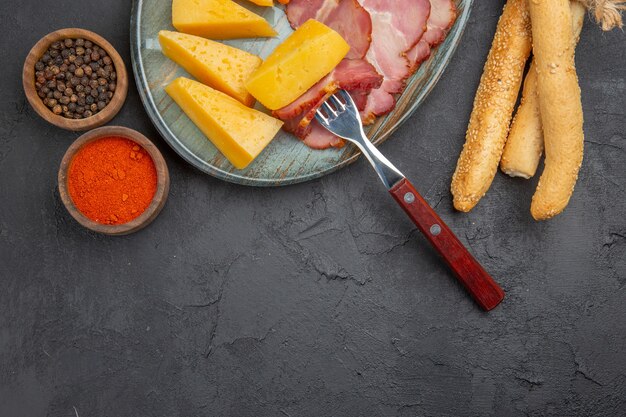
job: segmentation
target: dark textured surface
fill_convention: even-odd
[[[577,54],[586,118],[586,159],[572,203],[564,214],[547,223],[533,223],[528,210],[535,183],[498,177],[488,195],[470,215],[453,213],[448,187],[461,146],[473,98],[502,2],[479,0],[459,51],[437,88],[417,114],[382,149],[409,176],[508,292],[506,301],[490,314],[480,312],[382,189],[364,161],[322,180],[281,189],[254,189],[226,184],[192,170],[168,149],[147,120],[133,85],[123,112],[112,122],[144,131],[163,150],[172,173],[172,192],[163,213],[147,230],[124,238],[99,237],[82,229],[62,208],[56,189],[56,174],[62,155],[77,135],[46,125],[26,104],[20,81],[22,60],[39,37],[54,29],[71,26],[90,28],[111,40],[129,64],[129,0],[1,2],[1,49],[4,53],[0,111],[0,417],[153,416],[626,416],[626,66],[626,37],[620,30],[605,35],[588,21]]]

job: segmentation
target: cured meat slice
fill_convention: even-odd
[[[431,12],[427,24],[427,31],[424,35],[425,40],[433,47],[438,45],[444,40],[447,33],[452,26],[457,16],[456,6],[452,0],[430,0],[431,6]]]
[[[287,17],[293,29],[296,29],[305,22],[310,19],[315,19],[317,14],[324,6],[327,0],[292,0],[288,2],[288,6],[286,10]]]
[[[373,89],[379,88],[383,79],[366,60],[343,60],[335,70],[295,102],[274,112],[275,116],[285,121],[284,129],[304,140],[310,132],[309,125],[313,120],[316,111],[326,99],[340,89],[355,92],[354,97],[364,105],[364,99],[359,96],[366,96]]]
[[[344,141],[327,132],[314,119],[315,111],[328,96],[340,88],[348,90],[359,108],[364,123],[372,123],[376,117],[386,114],[396,106],[396,95],[403,91],[407,79],[431,53],[431,49],[441,43],[456,18],[456,11],[453,0],[292,0],[281,3],[289,3],[286,12],[292,27],[296,28],[307,20],[313,18],[322,22],[339,32],[352,47],[348,59],[341,63],[338,69],[317,84],[302,97],[290,105],[275,112],[276,116],[285,120],[285,129],[301,137],[308,146],[317,149],[343,146]],[[354,58],[365,58],[374,68],[368,79],[367,71],[343,72],[341,66],[358,68]],[[375,84],[370,81],[374,72],[380,73]],[[359,77],[365,77],[365,82],[360,82]]]
[[[324,128],[316,121],[310,124],[311,130],[310,132],[304,140],[305,144],[313,149],[321,150],[331,148],[329,147],[339,148],[343,147],[346,141],[334,135]]]
[[[382,77],[370,63],[361,59],[344,59],[332,72],[316,84],[303,95],[291,104],[273,112],[275,116],[283,120],[289,119],[308,111],[318,103],[329,93],[331,94],[340,89],[344,89],[349,91],[357,89],[367,91],[378,88],[382,82]]]
[[[430,57],[431,50],[442,42],[456,19],[457,13],[455,5],[452,0],[430,0],[431,5],[431,9],[427,24],[427,29],[422,38],[407,54],[412,69],[415,71],[420,64]]]
[[[329,133],[314,121],[315,112],[328,96],[340,89],[359,91],[353,95],[360,104],[360,108],[364,108],[367,95],[371,90],[379,87],[384,79],[369,62],[363,59],[370,48],[372,28],[372,22],[369,14],[357,0],[291,0],[286,9],[287,16],[294,30],[308,20],[313,18],[324,23],[338,32],[350,44],[351,49],[347,56],[333,72],[319,82],[292,104],[274,112],[275,116],[285,121],[284,129],[303,139],[308,146],[317,149],[343,146],[344,141]]]
[[[369,14],[357,0],[291,0],[286,10],[287,16],[291,26],[295,29],[310,19],[315,19],[327,25],[339,33],[350,45],[351,49],[346,58],[349,59],[364,58],[370,46],[372,29],[372,21]]]
[[[404,87],[405,80],[411,75],[411,65],[406,55],[418,42],[426,30],[426,26],[430,11],[430,0],[359,0],[372,19],[372,41],[366,57],[385,78],[380,88],[372,91],[368,98],[366,106],[362,114],[365,123],[371,123],[375,117],[388,113],[395,107],[396,100],[394,95],[401,92]]]

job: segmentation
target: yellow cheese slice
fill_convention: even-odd
[[[273,0],[248,0],[251,2],[259,6],[270,7],[271,7],[275,4],[273,4]]]
[[[311,87],[334,69],[349,51],[350,47],[346,41],[336,32],[320,22],[313,20],[309,20],[302,25],[281,44],[276,48],[259,68],[247,81],[246,86],[249,92],[259,101],[269,109],[274,110],[281,108],[293,102]]]
[[[172,17],[173,25],[178,31],[214,39],[228,39],[258,37],[272,37],[277,34],[265,19],[230,0],[173,0],[172,7]]]
[[[282,126],[283,122],[259,111],[249,108],[227,95],[196,81],[180,77],[167,86],[165,90],[195,124],[237,169],[243,169],[249,165],[273,139]]]
[[[248,106],[252,106],[255,101],[254,97],[246,90],[245,83],[252,73],[261,65],[262,61],[259,57],[242,50],[200,37],[171,31],[159,31],[159,40],[164,54],[177,63],[198,80],[207,85],[229,95]]]

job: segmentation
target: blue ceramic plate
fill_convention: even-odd
[[[163,137],[177,153],[192,165],[204,172],[227,181],[246,185],[263,186],[284,185],[307,181],[330,173],[355,161],[360,154],[351,144],[342,149],[312,150],[288,133],[281,131],[269,146],[250,166],[243,170],[236,170],[165,93],[164,87],[177,77],[188,74],[161,53],[157,33],[163,29],[174,30],[171,24],[171,0],[134,0],[131,21],[131,41],[133,70],[143,103],[149,116]],[[463,31],[467,24],[473,0],[455,0],[458,10],[458,18],[446,39],[410,80],[394,111],[368,128],[368,136],[378,145],[389,137],[421,104],[440,78],[460,41]],[[267,19],[280,35],[276,38],[227,41],[231,45],[265,57],[292,31],[284,13],[279,7],[269,8],[258,7],[245,2],[246,6]]]

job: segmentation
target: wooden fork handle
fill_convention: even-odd
[[[441,219],[407,179],[403,179],[390,189],[390,193],[428,240],[444,259],[459,280],[474,299],[484,310],[488,311],[496,307],[504,299],[504,292],[501,288],[470,253],[451,230]]]

